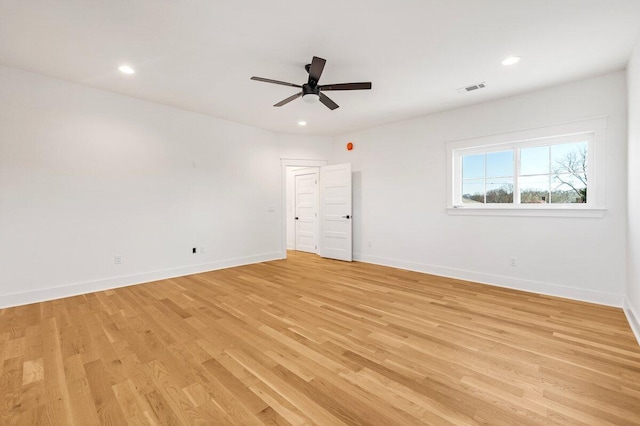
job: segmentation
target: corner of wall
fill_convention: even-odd
[[[623,309],[628,321],[632,331],[633,332],[638,343],[640,346],[640,315],[638,315],[634,309],[630,304],[628,299],[625,297]]]

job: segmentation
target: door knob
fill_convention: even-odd
[[[344,215],[346,216],[342,216],[342,218],[350,219],[350,215]]]
[[[299,217],[295,217],[295,220],[299,220]]]

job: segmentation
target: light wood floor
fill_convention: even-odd
[[[212,272],[15,308],[0,310],[0,425],[156,425],[351,424],[392,425],[430,424],[563,425],[640,424],[640,350],[621,310],[360,263],[331,262],[313,255],[291,252],[289,259]]]

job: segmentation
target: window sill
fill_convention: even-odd
[[[460,207],[448,207],[446,212],[450,215],[475,216],[511,216],[534,217],[561,217],[584,218],[600,218],[604,216],[606,208],[587,208],[565,207],[546,207],[542,208],[526,207],[481,207],[483,208],[462,206]]]

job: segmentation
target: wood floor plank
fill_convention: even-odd
[[[0,424],[6,425],[301,425],[305,424],[392,425],[430,424],[441,425],[640,425],[640,349],[620,309],[367,264],[330,261],[308,253],[291,252],[286,260],[249,265],[0,310]]]

